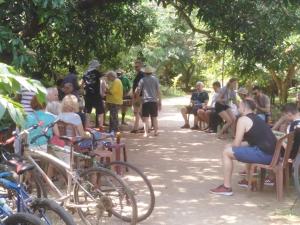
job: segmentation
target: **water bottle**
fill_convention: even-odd
[[[12,209],[7,205],[6,200],[5,198],[0,198],[0,206],[4,212],[8,213],[8,214],[12,213]]]

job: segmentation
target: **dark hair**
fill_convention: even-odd
[[[37,95],[33,96],[31,101],[30,105],[33,110],[41,110],[46,108],[46,104],[45,102],[41,103],[39,102],[36,96]]]
[[[238,81],[237,78],[232,78],[228,81],[227,86],[228,86],[232,83]]]
[[[214,86],[221,87],[221,85],[219,81],[215,81],[215,83],[214,81],[212,85]]]
[[[254,90],[261,91],[262,91],[261,87],[256,85],[256,87],[255,85],[252,89],[254,92]]]
[[[76,73],[76,67],[74,65],[70,65],[69,68],[69,72],[72,73]]]
[[[287,113],[297,114],[298,113],[298,109],[296,104],[292,103],[287,103],[287,104],[283,106],[282,111],[282,112]]]
[[[56,82],[56,86],[61,86],[63,83],[63,79],[58,79]]]
[[[245,106],[253,111],[256,109],[256,105],[255,101],[249,98],[247,98],[242,101]]]

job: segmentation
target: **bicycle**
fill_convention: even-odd
[[[124,216],[130,218],[130,224],[135,225],[137,222],[137,207],[133,193],[129,188],[119,177],[109,170],[104,168],[92,168],[81,171],[75,170],[73,162],[74,162],[74,152],[72,146],[69,150],[65,148],[59,149],[63,152],[69,154],[70,165],[48,153],[34,149],[30,149],[26,143],[24,146],[24,156],[30,163],[34,165],[37,174],[41,175],[46,183],[47,183],[57,196],[52,196],[55,200],[59,202],[69,209],[76,209],[80,217],[85,224],[90,225],[101,224],[110,222],[112,224],[119,224],[121,221],[111,217],[113,215],[120,218]],[[67,176],[67,186],[66,193],[63,193],[52,181],[34,159],[34,157],[48,162],[58,168],[62,169]],[[74,144],[78,143],[84,139],[80,138],[73,138],[62,136],[61,138],[67,142]],[[19,136],[29,132],[37,127],[35,125],[21,132]],[[35,179],[39,177],[38,176],[33,178]],[[54,122],[50,125],[53,126]]]
[[[2,212],[2,215],[8,215],[13,213],[13,209],[16,208],[17,212],[23,212],[36,215],[43,221],[45,225],[75,225],[75,224],[71,216],[59,205],[55,202],[49,199],[35,198],[32,197],[27,193],[22,184],[15,180],[12,172],[5,171],[0,173],[0,186],[4,187],[6,191],[2,194],[0,194],[0,200],[4,200],[2,208],[6,210]],[[3,162],[12,167],[13,165],[15,173],[18,175],[18,180],[20,180],[20,176],[28,171],[33,170],[34,166],[22,161],[21,157],[14,155],[12,155],[8,152],[2,146],[1,150],[1,158]],[[6,204],[10,202],[10,206]],[[7,171],[7,168],[3,169]]]
[[[37,217],[33,215],[25,213],[15,213],[17,214],[13,214],[7,217],[3,223],[0,223],[2,225],[42,225],[42,224],[41,220]]]
[[[132,165],[127,162],[117,161],[106,163],[101,162],[94,159],[97,158],[97,154],[93,150],[101,144],[106,150],[112,151],[114,144],[120,144],[120,138],[116,138],[114,133],[109,133],[101,132],[97,131],[96,133],[91,129],[87,130],[91,133],[92,139],[92,143],[91,148],[87,151],[82,151],[88,154],[82,154],[78,152],[74,152],[75,156],[82,159],[86,159],[92,161],[93,166],[97,168],[104,168],[109,169],[115,172],[129,187],[133,191],[137,206],[138,213],[137,211],[138,216],[137,221],[139,222],[144,220],[150,216],[154,208],[155,204],[155,197],[153,188],[150,181],[148,179],[138,168]],[[47,137],[47,132],[53,124],[50,124],[41,134],[37,136],[32,139],[32,144],[39,138],[45,136]],[[116,214],[120,218],[125,221],[130,222],[131,218],[127,216],[123,216]],[[55,168],[57,169],[59,174],[63,174],[63,170],[59,172],[59,168]],[[52,145],[53,150],[60,148]],[[110,141],[105,141],[103,140],[110,138]]]

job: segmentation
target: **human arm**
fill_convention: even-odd
[[[287,117],[284,115],[282,116],[281,116],[277,122],[273,125],[272,130],[278,130],[282,124],[288,121]]]
[[[134,94],[135,96],[139,96],[141,94],[141,90],[143,89],[144,82],[143,84],[143,79],[141,79],[138,84],[137,88],[135,89]]]

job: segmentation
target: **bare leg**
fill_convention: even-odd
[[[187,111],[186,107],[185,107],[181,109],[181,113],[183,118],[185,122],[185,124],[189,124],[189,122],[187,116]]]
[[[232,133],[233,137],[235,135],[236,123],[236,117],[229,108],[227,111],[226,109],[227,114],[230,116],[232,123],[231,122]]]
[[[224,132],[228,130],[228,129],[231,125],[233,121],[232,120],[231,116],[229,115],[228,115],[227,111],[223,111],[219,113],[219,116],[224,120],[225,120],[226,123],[225,124],[221,130],[218,135],[218,137],[221,137],[224,133]]]
[[[149,125],[149,117],[143,117],[144,129],[144,137],[148,137]]]
[[[139,112],[139,107],[135,106],[134,107],[134,123],[133,130],[138,130],[140,117]]]
[[[86,122],[85,126],[86,128],[90,128],[91,127],[90,124],[91,126],[90,121],[90,114],[86,113]]]
[[[223,152],[223,160],[224,178],[224,186],[228,188],[231,188],[231,181],[233,169],[233,160],[235,160],[234,154],[233,153],[232,148],[231,146],[227,146]]]
[[[158,122],[157,117],[152,117],[153,121],[154,131],[154,135],[157,136],[158,134]]]
[[[103,122],[104,114],[98,114],[98,120],[99,128],[102,128],[103,126]]]

